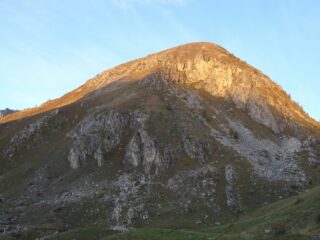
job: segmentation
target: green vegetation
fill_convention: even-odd
[[[177,230],[171,230],[163,229],[165,230],[153,229],[141,229],[139,230],[131,231],[131,232],[112,235],[102,239],[105,240],[116,240],[131,239],[148,240],[152,239],[153,240],[164,240],[168,239],[173,240],[178,240],[182,239],[189,240],[187,239],[194,240],[192,239],[203,240],[208,239],[209,234],[202,233],[198,232],[187,231]]]
[[[316,220],[317,223],[320,223],[320,211],[316,216],[315,220]]]
[[[230,129],[230,134],[229,132],[230,136],[231,136],[236,140],[240,139],[239,138],[239,134],[236,130],[232,129]]]
[[[230,224],[209,228],[193,230],[187,229],[172,230],[166,229],[157,229],[147,228],[134,230],[124,233],[117,233],[113,234],[104,230],[100,229],[89,228],[74,230],[56,235],[52,240],[75,239],[90,239],[113,240],[180,240],[234,240],[256,240],[264,239],[293,240],[316,239],[312,237],[320,236],[320,186],[302,194],[272,204],[264,207],[254,212],[247,217],[234,222]]]
[[[65,240],[69,239],[84,240],[88,240],[88,239],[92,240],[96,240],[101,239],[101,238],[115,233],[114,231],[105,229],[102,227],[90,227],[83,229],[79,229],[73,230],[59,234],[49,239],[56,240]]]

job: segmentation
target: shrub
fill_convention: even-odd
[[[168,111],[173,111],[173,107],[169,104],[168,105],[167,103],[166,108]]]
[[[315,218],[315,221],[318,223],[320,223],[320,213],[318,213]]]
[[[209,239],[208,236],[203,236],[199,239],[202,240],[208,240]]]
[[[229,132],[232,137],[237,140],[239,139],[239,134],[236,130],[230,129],[230,132]]]
[[[273,236],[282,235],[286,233],[286,226],[283,224],[272,224],[272,225],[265,229],[264,231],[265,235]]]
[[[233,139],[239,139],[239,135],[237,131],[234,131],[233,137],[235,138]]]
[[[202,111],[202,116],[208,121],[210,121],[212,119],[212,115],[208,110],[204,109]]]
[[[294,204],[296,205],[304,201],[302,198],[298,197],[295,201]]]

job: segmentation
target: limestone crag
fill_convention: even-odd
[[[225,133],[222,134],[213,129],[211,130],[214,137],[223,144],[230,147],[249,160],[255,170],[260,176],[273,181],[281,180],[298,182],[302,183],[308,181],[302,168],[298,165],[295,153],[301,152],[301,141],[298,139],[293,137],[289,138],[284,137],[277,143],[266,139],[262,139],[256,136],[247,128],[240,123],[229,119],[229,127],[236,130],[239,136],[237,140]]]
[[[97,165],[101,167],[108,158],[108,154],[112,151],[125,152],[123,156],[124,161],[135,167],[142,166],[148,173],[154,167],[155,172],[163,171],[179,159],[183,150],[192,159],[201,163],[205,163],[210,155],[213,153],[213,147],[208,140],[204,141],[194,137],[186,136],[174,145],[164,141],[156,140],[156,136],[151,136],[148,132],[146,121],[148,120],[148,114],[139,111],[129,112],[125,111],[119,112],[112,111],[108,112],[94,112],[80,122],[67,136],[72,139],[72,146],[69,151],[68,158],[71,167],[75,169],[85,164],[91,158],[95,160]]]
[[[124,128],[127,124],[129,120],[129,115],[115,112],[111,112],[107,114],[100,113],[96,114],[92,114],[87,117],[81,121],[79,125],[74,128],[68,135],[68,136],[74,140],[72,146],[69,151],[68,159],[72,168],[77,168],[85,164],[88,159],[92,156],[96,161],[98,166],[103,165],[104,159],[104,153],[109,151],[118,146],[121,140],[121,135]]]
[[[236,181],[238,180],[238,176],[237,173],[232,165],[228,165],[226,166],[225,167],[225,178],[227,183],[226,187],[226,191],[227,205],[229,208],[234,209],[239,208],[239,195],[235,189],[234,188],[236,185]]]

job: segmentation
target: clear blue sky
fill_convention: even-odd
[[[316,119],[320,119],[320,1],[316,0],[223,0],[91,0],[0,0],[0,109],[7,107],[18,109],[35,106],[49,99],[56,98],[78,86],[101,71],[124,62],[164,49],[192,41],[204,41],[215,42],[262,71],[278,83]]]

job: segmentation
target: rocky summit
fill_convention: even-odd
[[[0,232],[9,238],[19,238],[32,239],[53,236],[59,232],[91,226],[100,226],[111,231],[125,231],[138,228],[199,228],[223,224],[245,216],[264,205],[319,185],[320,181],[320,124],[303,111],[280,86],[258,70],[239,59],[220,46],[210,43],[190,43],[123,64],[101,73],[73,91],[57,99],[46,102],[39,107],[11,114],[0,119]]]

